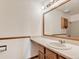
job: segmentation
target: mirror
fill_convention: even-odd
[[[52,36],[63,37],[68,37],[66,38],[73,37],[79,37],[79,5],[78,7],[79,3],[79,0],[72,0],[60,6],[55,9],[52,10],[45,14],[44,15],[43,22],[44,20],[43,25],[43,34],[48,36]]]

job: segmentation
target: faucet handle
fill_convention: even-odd
[[[65,40],[60,40],[58,41],[62,44],[65,43]]]

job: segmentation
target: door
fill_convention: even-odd
[[[44,52],[43,54],[40,50],[39,52],[39,59],[44,59]]]
[[[46,50],[46,59],[57,59],[57,54],[47,49]]]
[[[61,56],[58,56],[58,59],[67,59]]]

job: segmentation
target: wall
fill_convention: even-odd
[[[21,14],[23,12],[21,11],[22,9],[21,8],[22,6],[19,6],[19,4],[21,4],[22,5],[23,3],[22,4],[20,3],[21,0],[18,1],[18,0],[8,0],[6,1],[6,0],[0,0],[0,35],[14,35],[14,34],[23,34],[23,29],[24,29],[24,20],[26,20],[23,18],[24,17],[23,15],[25,14]],[[18,3],[19,2],[19,3]],[[20,12],[20,13],[19,13]]]
[[[31,54],[30,55],[31,51],[30,49],[31,49],[30,45],[30,41],[27,37],[27,40],[25,37],[24,39],[20,39],[12,40],[0,40],[0,45],[7,45],[7,51],[0,53],[0,59],[28,59],[29,58]],[[28,47],[28,45],[29,45],[29,46]],[[27,50],[27,48],[28,48],[28,49]]]
[[[39,2],[35,0],[0,0],[0,35],[24,35],[22,34],[31,35],[40,35],[41,33],[41,18],[42,20],[41,15],[41,7],[40,2]]]
[[[77,21],[79,20],[79,14],[76,14],[68,16],[70,17],[70,21],[72,22]]]
[[[31,22],[30,20],[31,24],[31,35],[34,36],[38,36],[42,34],[42,14],[41,5],[39,1],[35,0],[34,0],[32,1],[31,2]]]
[[[72,22],[69,27],[67,33],[73,36],[79,36],[79,27],[78,29],[79,21],[79,14],[73,14],[75,15],[70,15],[69,17],[69,21]]]
[[[6,36],[11,35],[27,35],[36,36],[41,35],[42,30],[41,27],[42,29],[41,25],[42,27],[41,21],[42,23],[41,7],[40,2],[36,0],[0,0],[0,35],[8,35]],[[15,40],[17,41],[12,40],[10,41],[5,41],[5,42],[8,46],[8,51],[1,54],[0,55],[0,59],[26,59],[31,56],[31,45],[30,41],[27,41],[29,40],[22,42],[24,41]],[[26,50],[21,49],[23,48]]]

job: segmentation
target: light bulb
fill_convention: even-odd
[[[46,7],[42,6],[42,10],[46,9],[44,8]]]
[[[50,2],[53,2],[55,0],[50,0]]]

